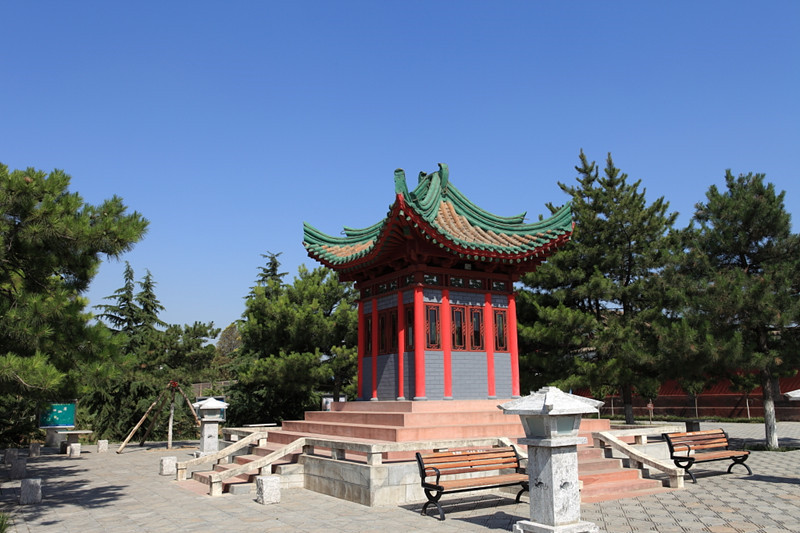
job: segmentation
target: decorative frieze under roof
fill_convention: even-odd
[[[573,227],[570,205],[566,205],[547,219],[531,224],[525,222],[525,213],[516,216],[504,217],[492,214],[480,208],[466,198],[450,181],[447,164],[439,164],[439,170],[430,174],[420,173],[418,185],[412,192],[408,190],[403,169],[395,170],[395,200],[383,221],[362,229],[344,227],[344,237],[328,235],[304,222],[304,245],[309,255],[323,264],[339,272],[342,279],[357,279],[357,273],[376,269],[394,262],[396,269],[398,258],[411,262],[419,262],[431,257],[448,258],[452,261],[483,264],[490,270],[502,270],[519,273],[532,270],[569,240]]]

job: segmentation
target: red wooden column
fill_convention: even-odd
[[[425,329],[423,291],[423,287],[419,285],[414,287],[414,337],[415,383],[414,400],[426,400],[425,393],[425,357],[424,353],[425,345]]]
[[[449,289],[442,289],[441,318],[441,347],[443,351],[444,391],[444,399],[452,399],[452,315],[449,297]]]
[[[520,397],[519,367],[518,354],[517,322],[516,311],[515,293],[511,293],[508,297],[508,336],[511,364],[512,397]]]
[[[377,389],[377,376],[378,352],[379,348],[378,341],[379,330],[378,317],[378,298],[372,298],[372,329],[371,333],[372,343],[372,391],[371,400],[378,400]]]
[[[404,365],[405,347],[406,325],[405,320],[404,297],[402,291],[398,291],[397,308],[397,318],[398,322],[397,335],[397,400],[404,400]]]
[[[485,338],[487,365],[487,392],[489,398],[496,398],[494,360],[495,338],[495,327],[492,304],[492,299],[491,294],[487,292],[485,295],[484,308]]]
[[[363,398],[363,363],[365,355],[365,333],[364,302],[360,300],[358,303],[358,343],[357,370],[358,374],[357,383],[358,388],[357,393],[358,398]]]

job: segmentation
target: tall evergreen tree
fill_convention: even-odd
[[[84,404],[90,413],[94,431],[100,436],[115,439],[124,438],[151,403],[170,381],[176,381],[184,385],[215,377],[211,366],[215,349],[211,342],[220,332],[212,323],[195,322],[191,325],[169,325],[159,317],[164,308],[156,294],[156,283],[150,270],[139,282],[134,282],[134,273],[130,265],[126,265],[123,286],[106,299],[114,302],[97,306],[102,312],[99,316],[112,326],[115,338],[122,347],[122,356],[119,361],[118,372],[93,388],[84,399]],[[188,413],[180,412],[176,421],[176,434],[194,436],[195,430]],[[159,428],[151,437],[158,438],[165,434],[164,428]],[[134,292],[136,284],[140,290]]]
[[[575,227],[571,242],[533,273],[522,278],[527,290],[520,294],[520,338],[524,364],[533,372],[559,371],[573,374],[560,382],[567,388],[589,386],[595,394],[617,389],[622,395],[627,421],[633,422],[632,404],[634,391],[651,396],[657,391],[658,360],[652,323],[661,317],[660,295],[656,289],[657,275],[664,266],[671,243],[670,230],[678,214],[668,214],[668,204],[662,197],[648,205],[639,180],[629,184],[628,176],[616,168],[609,154],[603,176],[594,162],[590,163],[581,150],[576,187],[558,183],[562,190],[569,195],[575,219]]]
[[[769,447],[778,447],[774,400],[779,392],[776,386],[778,377],[795,373],[800,359],[797,326],[800,321],[800,237],[791,232],[790,216],[784,206],[784,192],[776,193],[774,185],[764,182],[764,174],[734,175],[728,170],[725,177],[726,191],[712,186],[706,194],[706,202],[697,204],[692,224],[684,231],[684,252],[677,268],[675,282],[685,296],[679,309],[686,331],[684,335],[702,339],[703,350],[696,360],[707,367],[725,368],[730,372],[758,375],[763,393],[766,441]],[[733,378],[740,388],[752,389],[746,377]]]
[[[145,234],[148,222],[137,212],[129,213],[120,198],[115,196],[99,205],[86,204],[78,193],[69,192],[70,176],[59,170],[47,173],[31,168],[9,172],[5,165],[0,164],[0,387],[1,439],[6,442],[18,442],[34,429],[37,401],[56,398],[75,398],[80,392],[85,376],[94,376],[112,370],[111,357],[115,348],[104,326],[90,323],[91,315],[85,311],[86,299],[82,296],[96,273],[103,255],[116,258],[130,249]]]
[[[230,389],[232,405],[229,415],[233,423],[252,423],[268,415],[272,422],[300,416],[304,410],[318,407],[319,392],[351,392],[356,371],[355,346],[357,338],[357,317],[354,286],[339,282],[334,272],[320,267],[311,271],[301,265],[292,284],[283,284],[276,254],[268,254],[269,266],[261,269],[257,283],[248,297],[243,318],[238,327],[241,337],[241,346],[238,352],[237,384]]]
[[[115,333],[124,333],[129,335],[133,333],[141,320],[141,307],[136,303],[134,272],[129,262],[126,261],[123,276],[124,284],[111,295],[104,298],[106,300],[112,300],[117,303],[96,305],[95,309],[102,310],[96,317],[106,322]]]

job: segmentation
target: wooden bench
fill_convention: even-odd
[[[663,434],[664,438],[668,445],[671,459],[675,465],[683,469],[690,476],[694,483],[698,483],[690,468],[697,463],[731,459],[732,463],[728,468],[727,473],[731,472],[732,467],[738,464],[744,466],[747,470],[749,475],[753,475],[749,465],[744,464],[749,455],[749,451],[729,449],[729,442],[727,433],[721,429],[712,430]]]
[[[495,488],[518,485],[522,487],[515,498],[518,504],[522,493],[528,491],[528,477],[520,466],[519,457],[513,446],[477,450],[436,452],[423,454],[416,453],[422,487],[428,500],[423,506],[421,514],[425,515],[428,507],[433,503],[438,509],[441,521],[445,519],[444,512],[438,501],[443,494]],[[513,470],[513,472],[502,472],[506,470]]]

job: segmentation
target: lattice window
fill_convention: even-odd
[[[508,350],[507,314],[506,310],[494,310],[495,332],[495,350],[503,352]]]
[[[440,330],[440,306],[429,304],[425,306],[426,320],[426,347],[430,349],[441,349]]]
[[[451,331],[452,329],[452,350],[467,350],[466,319],[466,308],[462,306],[454,306],[451,308],[452,312]]]
[[[480,351],[484,350],[483,309],[478,307],[469,308],[470,330],[470,340],[471,350]]]
[[[413,307],[405,307],[405,345],[407,351],[412,351],[414,348],[414,312]]]

